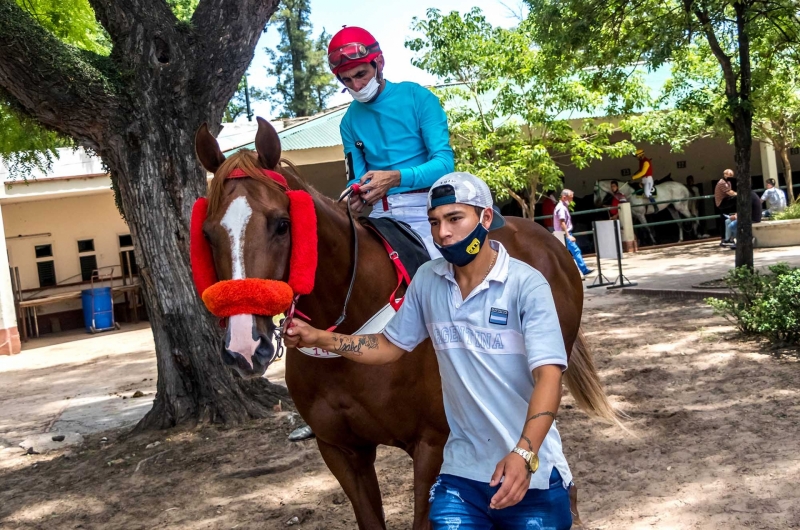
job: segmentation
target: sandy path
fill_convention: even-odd
[[[635,436],[590,421],[565,399],[559,423],[568,456],[580,488],[580,508],[590,529],[800,528],[800,364],[795,356],[774,357],[760,342],[739,339],[728,324],[699,303],[675,303],[613,294],[589,297],[585,321],[609,395],[630,415],[630,427]],[[297,516],[297,529],[354,529],[352,510],[311,442],[291,446],[283,440],[292,427],[292,415],[283,412],[271,419],[232,429],[205,428],[121,439],[116,431],[109,432],[110,444],[100,444],[100,434],[88,436],[84,447],[71,454],[54,453],[23,458],[0,470],[0,528],[37,529],[51,528],[134,529],[167,528],[249,529],[286,528],[286,522]],[[389,529],[410,528],[411,492],[410,459],[397,449],[380,449],[378,463]],[[148,450],[144,446],[157,440],[161,444]]]

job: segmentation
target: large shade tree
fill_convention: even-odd
[[[632,65],[643,64],[650,68],[660,67],[689,46],[700,45],[707,47],[717,66],[722,81],[725,121],[734,139],[736,176],[738,189],[737,210],[739,221],[737,231],[736,265],[753,267],[753,254],[750,197],[751,193],[750,160],[753,136],[752,61],[751,41],[765,34],[776,35],[773,45],[782,46],[796,42],[798,22],[796,1],[789,0],[525,0],[531,8],[528,24],[537,43],[552,57],[595,69],[597,81],[627,78],[624,74]]]
[[[700,40],[672,54],[671,67],[672,75],[665,85],[655,105],[656,110],[627,118],[622,123],[622,129],[630,133],[634,140],[669,144],[675,151],[680,151],[688,144],[700,138],[717,137],[733,140],[733,131],[729,125],[729,110],[725,96],[723,77],[708,44]],[[776,35],[768,29],[753,39],[751,107],[753,111],[753,137],[773,146],[782,163],[788,199],[794,201],[790,150],[800,144],[800,73],[797,68],[797,51],[793,48],[774,44]]]
[[[182,22],[171,8],[191,10],[193,0],[88,0],[110,46],[110,55],[71,45],[12,0],[0,0],[0,88],[6,100],[34,121],[99,154],[108,167],[135,244],[137,260],[155,340],[158,371],[157,393],[153,408],[143,421],[142,427],[163,427],[197,419],[232,423],[266,415],[285,391],[263,380],[247,381],[235,379],[224,367],[219,356],[218,328],[202,306],[192,284],[188,256],[188,223],[194,199],[206,193],[206,174],[195,158],[193,141],[194,131],[205,121],[216,134],[227,104],[251,60],[260,34],[277,6],[277,0],[201,0],[189,19]]]

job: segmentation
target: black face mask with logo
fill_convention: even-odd
[[[473,231],[467,237],[456,243],[445,246],[435,245],[445,260],[454,265],[460,267],[464,267],[473,261],[478,254],[488,235],[488,231],[480,221]]]

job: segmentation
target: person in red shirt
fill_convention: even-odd
[[[550,191],[543,199],[542,208],[542,216],[553,216],[558,201],[554,198],[554,192]],[[550,232],[554,231],[553,217],[550,217],[543,220],[545,226]]]
[[[614,180],[610,182],[611,195],[612,197],[611,201],[611,205],[613,209],[609,210],[610,219],[615,220],[619,218],[619,213],[617,208],[619,204],[624,202],[628,202],[626,196],[619,191],[618,181]]]

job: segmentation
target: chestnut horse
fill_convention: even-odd
[[[296,408],[314,431],[322,457],[352,503],[359,529],[385,529],[380,490],[374,464],[378,444],[400,447],[412,457],[414,476],[414,529],[428,528],[428,493],[438,473],[449,430],[445,416],[438,363],[429,339],[391,365],[369,366],[339,358],[315,358],[292,348],[286,352],[285,380]],[[215,175],[210,186],[209,206],[203,230],[211,246],[218,280],[231,280],[234,265],[243,277],[286,281],[289,276],[291,243],[289,200],[283,188],[261,173],[262,168],[282,173],[290,189],[310,192],[316,209],[319,259],[313,292],[300,298],[296,308],[317,327],[330,327],[342,311],[353,269],[354,251],[353,229],[344,208],[309,187],[292,168],[282,166],[279,136],[268,122],[259,118],[255,153],[244,149],[226,160],[205,124],[196,134],[196,151],[202,165]],[[583,301],[582,281],[569,253],[548,231],[529,220],[509,218],[505,227],[492,233],[492,238],[501,242],[512,256],[532,265],[546,277],[553,292],[564,342],[571,357],[565,380],[578,405],[593,416],[614,421],[614,412],[606,398],[579,328]],[[346,317],[337,331],[351,334],[386,305],[397,281],[395,270],[382,244],[364,228],[356,223],[359,247],[355,282]],[[275,326],[270,315],[246,315],[245,319],[231,320],[222,350],[224,359],[245,377],[262,377],[273,355]],[[234,242],[230,222],[236,217],[245,243]],[[236,168],[244,171],[250,178],[226,178]],[[242,349],[236,333],[244,334],[248,346]],[[245,200],[248,216],[237,215]]]

